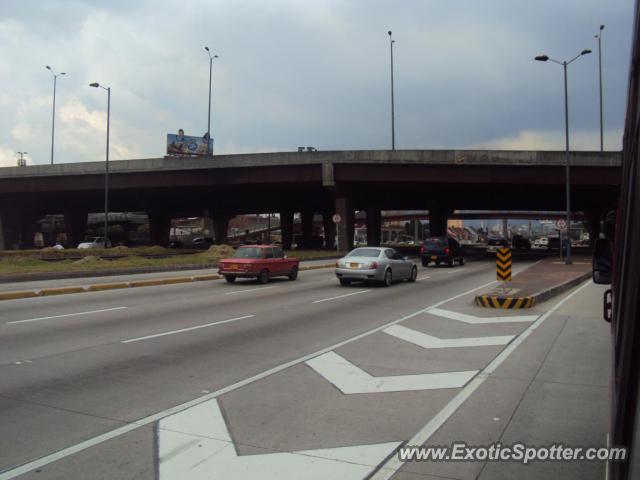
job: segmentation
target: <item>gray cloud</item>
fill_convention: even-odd
[[[624,118],[633,3],[621,0],[515,2],[511,0],[489,1],[320,1],[207,1],[167,2],[29,1],[5,0],[0,25],[0,74],[4,80],[0,98],[0,165],[15,164],[15,150],[29,150],[35,164],[49,161],[52,79],[44,64],[69,73],[58,82],[56,161],[100,161],[104,155],[106,92],[87,87],[93,80],[112,87],[112,158],[163,156],[165,135],[183,127],[189,134],[200,135],[207,129],[208,58],[202,47],[206,44],[221,57],[214,64],[213,132],[217,152],[292,150],[299,145],[313,145],[321,149],[389,148],[390,140],[388,28],[394,31],[397,147],[402,148],[469,148],[479,145],[497,145],[512,148],[540,148],[554,145],[563,128],[562,67],[533,61],[534,56],[543,52],[562,60],[588,47],[595,51],[570,66],[570,109],[576,149],[598,147],[597,60],[595,34],[600,23],[605,23],[604,48],[605,113],[608,148],[619,148]]]

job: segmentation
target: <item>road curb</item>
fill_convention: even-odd
[[[187,277],[174,277],[158,279],[137,280],[125,282],[120,282],[96,284],[85,286],[77,286],[46,288],[37,290],[33,290],[9,292],[0,292],[0,301],[5,300],[11,300],[47,296],[71,294],[132,288],[136,288],[186,283],[217,280],[224,278],[218,274],[207,274]],[[298,269],[302,271],[312,270],[335,267],[335,263],[328,263],[319,265],[302,266]]]
[[[551,298],[558,295],[563,292],[570,289],[586,280],[590,278],[592,274],[591,272],[586,272],[578,276],[565,282],[529,295],[523,296],[508,296],[495,294],[477,295],[473,303],[481,307],[488,308],[513,309],[521,309],[530,308]]]
[[[304,266],[299,267],[299,271],[305,271],[318,269],[331,268],[336,266],[335,262],[331,263],[323,264],[318,265]]]

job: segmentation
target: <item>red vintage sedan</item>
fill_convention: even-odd
[[[286,276],[292,281],[297,279],[299,264],[299,259],[288,259],[279,245],[243,245],[237,249],[233,258],[223,259],[219,261],[219,274],[223,275],[228,283],[232,283],[238,278],[257,278],[262,284],[267,283],[271,277]]]

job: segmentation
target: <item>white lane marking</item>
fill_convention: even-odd
[[[441,389],[456,388],[462,387],[477,374],[479,370],[392,376],[374,377],[336,353],[332,351],[304,362],[310,367],[329,382],[335,386],[344,394],[375,393]]]
[[[277,286],[268,286],[266,287],[262,287],[246,289],[229,292],[224,293],[224,295],[231,295],[240,293],[251,292],[262,290],[266,289],[277,288]]]
[[[426,349],[437,348],[452,348],[463,347],[486,346],[504,345],[508,343],[515,337],[514,335],[504,336],[468,337],[459,338],[443,339],[420,332],[400,325],[394,325],[382,331],[387,334],[422,347]]]
[[[452,274],[461,273],[465,271],[467,269],[457,269],[447,272],[447,274]]]
[[[577,289],[562,300],[541,316],[511,343],[449,402],[440,412],[427,423],[408,441],[406,445],[423,445],[455,412],[471,395],[502,363],[514,350],[550,316],[560,307],[593,282],[588,282]],[[404,465],[395,454],[387,460],[370,480],[388,480]]]
[[[514,316],[492,317],[480,317],[436,308],[432,308],[427,311],[428,314],[459,321],[470,324],[506,323],[519,322],[534,322],[538,317],[538,315]]]
[[[416,281],[420,281],[425,280],[431,278],[431,276],[425,276],[423,277],[417,278]]]
[[[268,377],[313,358],[373,334],[393,325],[426,313],[429,309],[436,308],[451,301],[492,285],[498,282],[494,280],[446,299],[375,328],[349,338],[341,342],[282,364],[203,396],[148,416],[97,436],[32,461],[4,472],[0,474],[0,480],[10,480],[18,476],[50,464],[110,440],[126,434],[139,428],[148,425],[202,403]]]
[[[311,303],[315,304],[324,302],[334,300],[351,296],[363,293],[370,292],[371,290],[372,289],[368,289],[366,290],[362,290],[355,292],[338,296],[333,297],[314,301]]]
[[[216,478],[235,478],[275,480],[286,478],[324,479],[329,478],[360,479],[364,477],[399,446],[399,442],[288,452],[281,452],[246,455],[238,455],[217,400],[212,399],[159,421],[158,429],[158,463],[160,479],[190,478],[195,479],[210,478],[214,471]]]
[[[192,327],[155,334],[121,341],[121,343],[131,343],[145,340],[169,335],[186,332],[208,327],[219,325],[236,321],[249,318],[255,317],[255,315],[251,314],[253,315],[248,315],[234,318],[211,323],[196,326]]]
[[[92,314],[96,313],[100,313],[112,311],[124,309],[129,308],[125,306],[117,307],[105,309],[83,312],[74,313],[66,314],[44,317],[29,319],[7,322],[6,325],[13,324],[18,324],[38,321],[59,318],[75,316]]]

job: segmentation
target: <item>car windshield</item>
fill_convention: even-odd
[[[254,247],[242,247],[237,249],[234,255],[234,258],[252,258],[257,259],[263,257],[263,249]]]
[[[350,257],[371,257],[376,258],[380,255],[380,250],[378,249],[366,248],[359,248],[350,252],[347,256]]]
[[[431,238],[433,239],[429,239],[425,242],[425,246],[428,248],[441,248],[447,246],[447,244],[446,239],[442,238]]]

